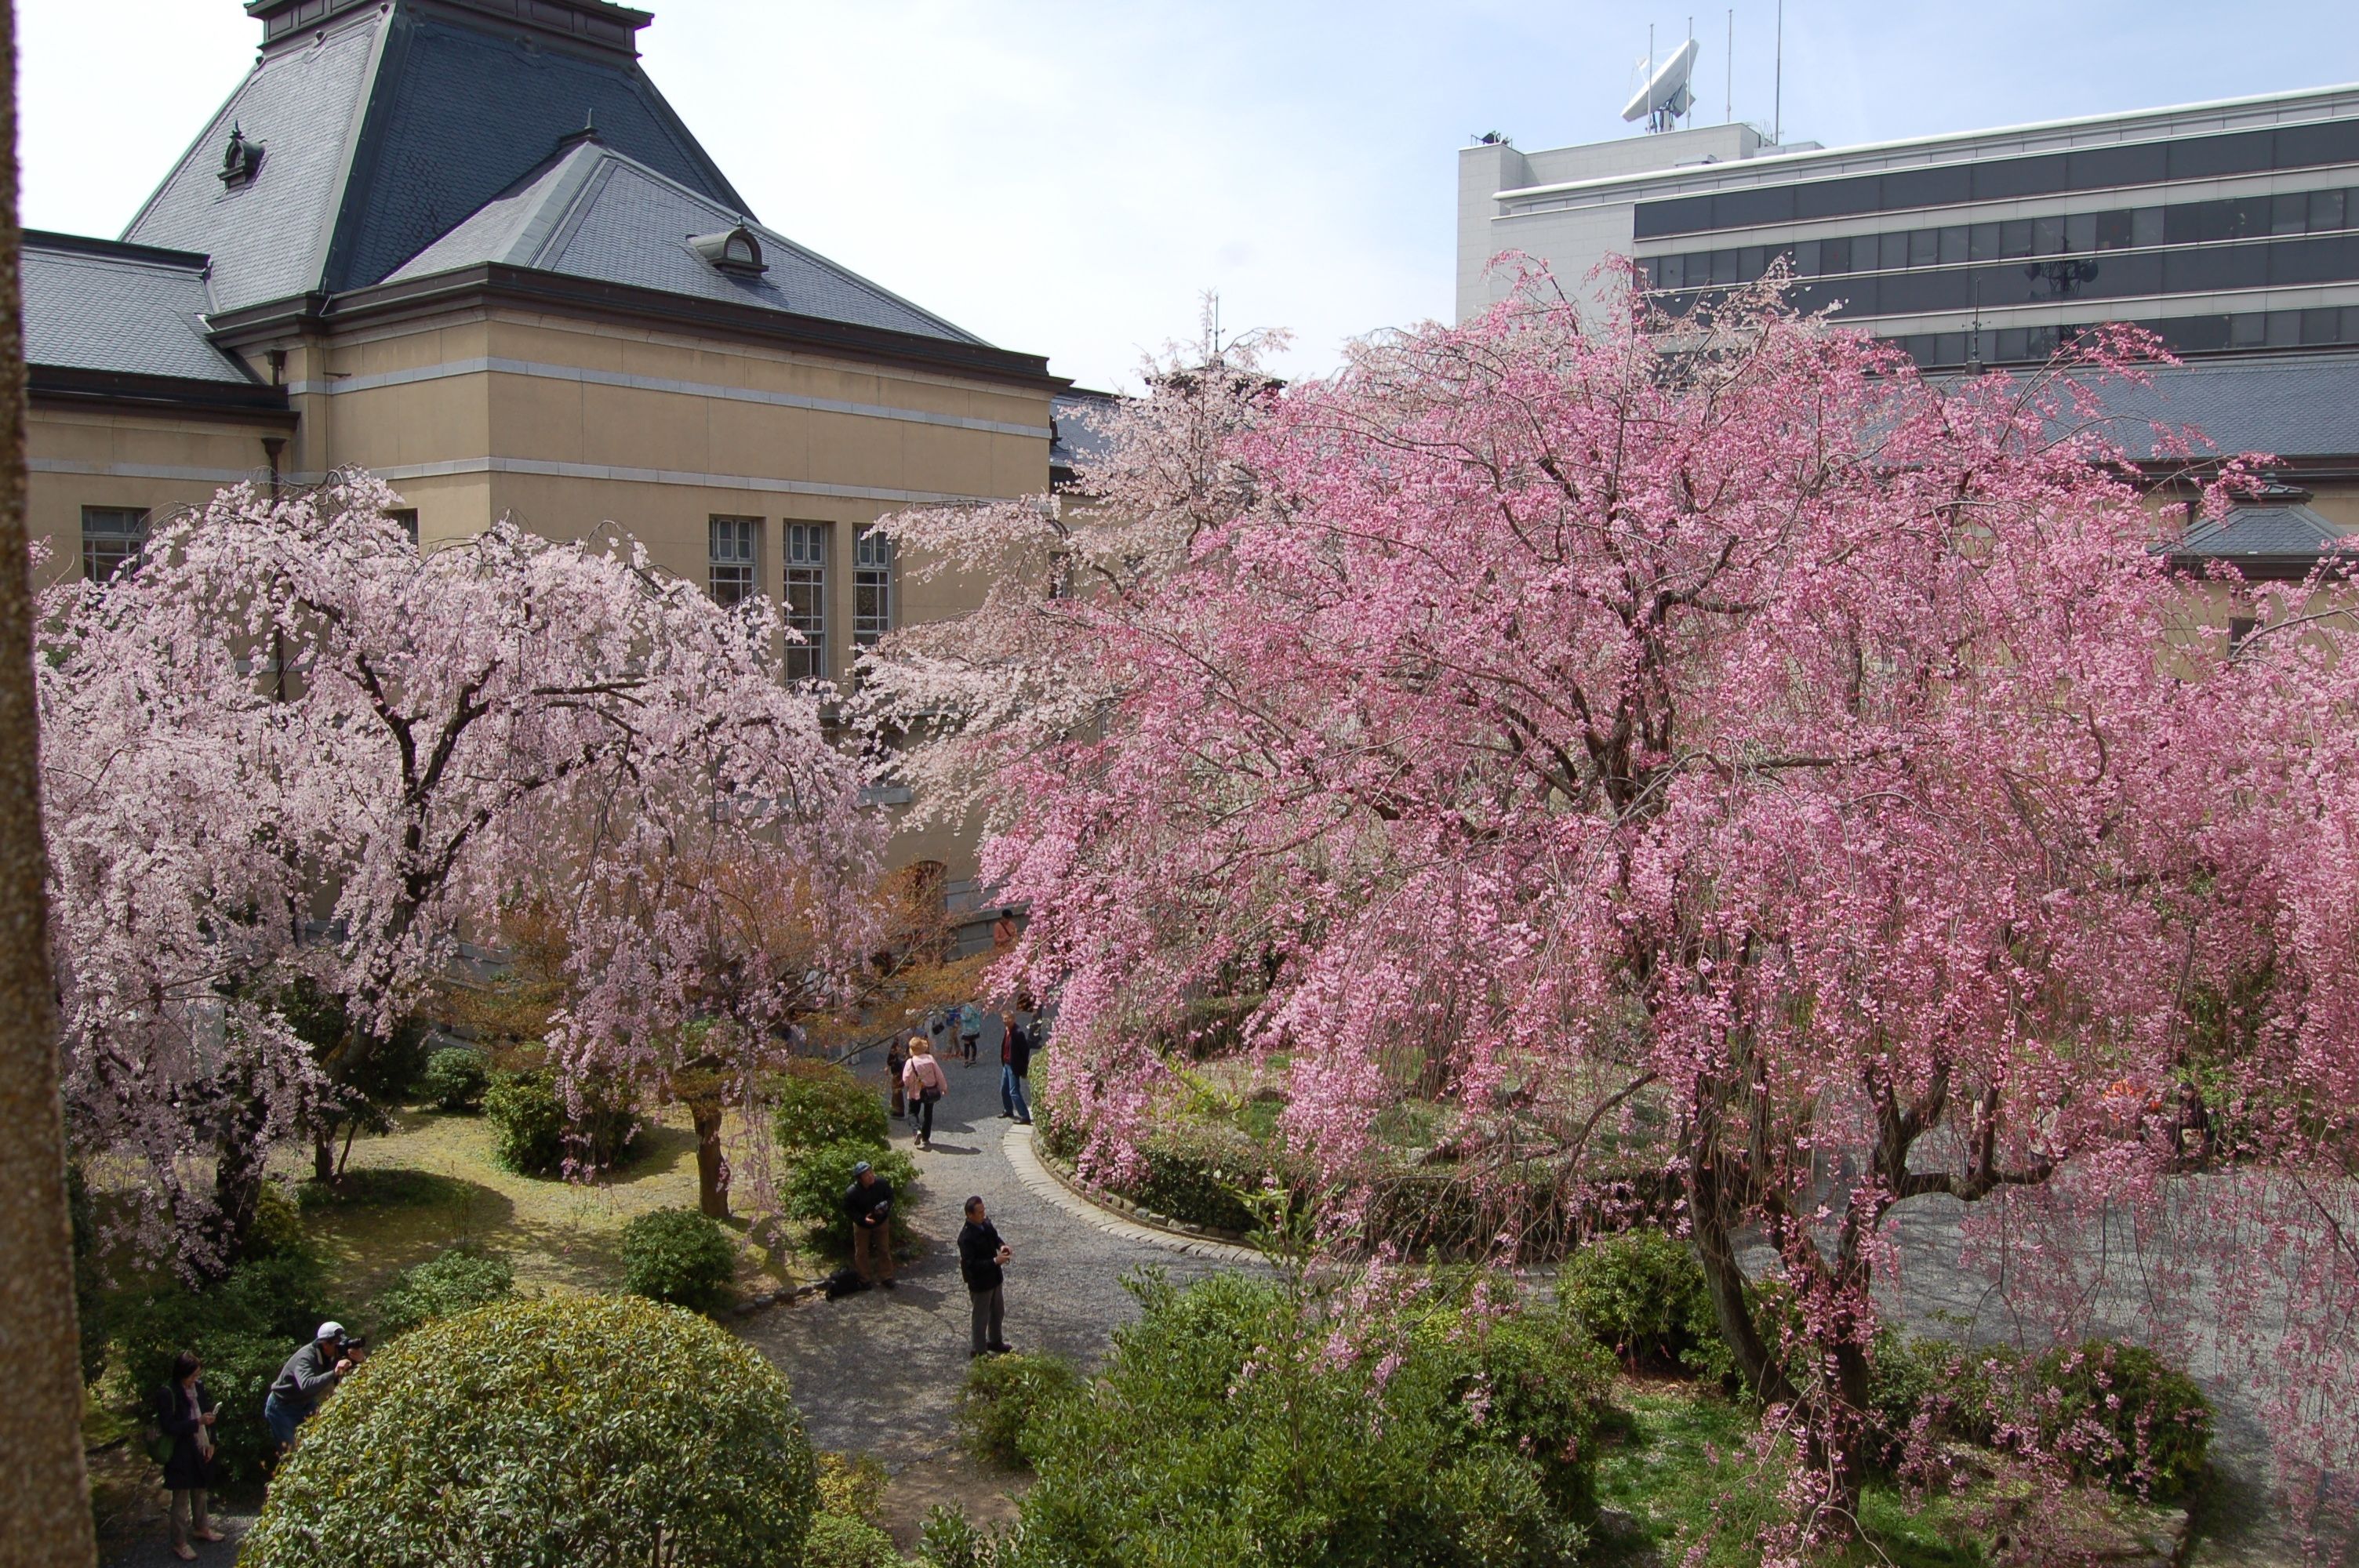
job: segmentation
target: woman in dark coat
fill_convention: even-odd
[[[172,1551],[183,1561],[195,1559],[190,1541],[220,1541],[225,1538],[212,1527],[207,1506],[216,1470],[216,1451],[213,1433],[218,1413],[216,1402],[201,1381],[201,1367],[196,1356],[183,1352],[176,1360],[170,1379],[157,1392],[157,1426],[172,1445],[163,1465],[165,1486],[171,1490],[170,1528]]]

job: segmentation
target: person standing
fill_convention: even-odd
[[[992,925],[991,934],[995,957],[1003,957],[1014,947],[1018,938],[1018,930],[1015,912],[1011,909],[1003,909]]]
[[[855,1164],[853,1183],[845,1194],[842,1205],[852,1227],[853,1268],[863,1281],[893,1290],[895,1267],[891,1248],[891,1214],[895,1194],[891,1184],[864,1161]]]
[[[978,1054],[979,1041],[984,1022],[983,1011],[971,1000],[961,1004],[957,1013],[959,1040],[963,1063],[973,1065]]]
[[[299,1425],[313,1413],[320,1400],[334,1390],[355,1365],[347,1353],[345,1330],[333,1321],[321,1324],[313,1339],[288,1359],[266,1393],[265,1419],[282,1455],[294,1444]]]
[[[919,1122],[916,1148],[929,1152],[935,1107],[946,1092],[947,1079],[925,1036],[912,1036],[909,1043],[910,1056],[903,1070],[904,1087]]]
[[[193,1354],[183,1352],[177,1357],[168,1381],[158,1390],[156,1425],[170,1447],[162,1461],[164,1484],[170,1492],[169,1528],[171,1551],[183,1562],[196,1558],[190,1541],[219,1542],[226,1538],[211,1524],[208,1505],[216,1470],[214,1433],[218,1404],[201,1382],[201,1365]]]
[[[970,1195],[964,1206],[965,1222],[958,1239],[961,1271],[971,1295],[971,1360],[987,1354],[1007,1354],[1012,1349],[1004,1339],[1004,1269],[1013,1256],[988,1218],[984,1198]]]
[[[886,1063],[892,1116],[897,1119],[906,1116],[906,1098],[902,1074],[908,1058],[904,1042],[897,1036],[890,1044]]]
[[[1028,1099],[1028,1068],[1033,1047],[1032,1035],[1019,1024],[1014,1012],[1005,1011],[1001,1014],[1002,1033],[1002,1075],[1003,1119],[1013,1119],[1020,1125],[1031,1125]]]

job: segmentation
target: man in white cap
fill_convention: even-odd
[[[876,1173],[867,1161],[855,1164],[853,1183],[844,1195],[842,1206],[852,1227],[853,1267],[862,1281],[879,1284],[889,1291],[895,1288],[891,1238],[891,1217],[894,1191],[890,1183]]]
[[[294,1444],[299,1426],[313,1413],[321,1399],[332,1390],[353,1368],[345,1330],[341,1324],[332,1321],[321,1325],[313,1339],[289,1358],[268,1390],[265,1410],[266,1421],[282,1455]]]

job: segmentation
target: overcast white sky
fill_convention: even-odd
[[[1408,3],[1404,0],[637,0],[658,18],[642,37],[647,69],[763,221],[1004,346],[1049,354],[1053,369],[1093,385],[1134,385],[1139,354],[1168,339],[1193,337],[1200,292],[1219,289],[1226,327],[1290,326],[1299,341],[1286,368],[1315,374],[1349,336],[1451,312],[1456,148],[1494,127],[1535,148],[1631,134],[1618,119],[1654,23],[1659,47],[1686,34],[1690,10],[1614,4]],[[1783,113],[1788,135],[1834,145],[2359,81],[2359,16],[2349,0],[1788,0]],[[259,29],[236,0],[19,0],[25,222],[113,236],[250,65]],[[1774,0],[1737,5],[1734,110],[1740,120],[1771,116]],[[1702,45],[1696,123],[1722,118],[1727,6],[1691,13]]]

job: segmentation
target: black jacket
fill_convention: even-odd
[[[879,1174],[874,1183],[864,1185],[855,1178],[844,1195],[842,1209],[854,1225],[872,1227],[889,1217],[889,1206],[895,1195],[890,1181]]]
[[[962,1274],[971,1292],[980,1293],[999,1287],[1005,1275],[996,1257],[1003,1244],[995,1226],[986,1220],[983,1222],[968,1221],[957,1238]]]
[[[190,1411],[184,1391],[177,1382],[168,1382],[158,1390],[156,1399],[157,1426],[173,1441],[171,1453],[163,1466],[165,1487],[173,1490],[211,1488],[216,1462],[203,1455],[196,1437],[201,1423]],[[213,1411],[218,1406],[200,1378],[196,1390],[198,1411]]]
[[[1017,1077],[1027,1077],[1034,1045],[1031,1033],[1021,1025],[1016,1025],[1004,1032],[1003,1060]]]

